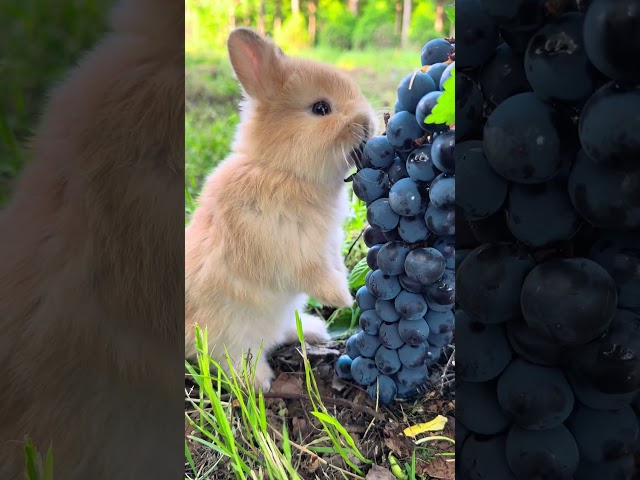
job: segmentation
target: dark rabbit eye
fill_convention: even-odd
[[[312,109],[313,114],[316,115],[323,116],[329,114],[331,111],[330,105],[325,101],[320,101],[313,104]]]

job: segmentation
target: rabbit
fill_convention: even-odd
[[[231,64],[244,93],[240,108],[240,121],[229,154],[206,179],[190,223],[185,231],[185,322],[187,359],[195,358],[195,324],[208,331],[209,353],[223,368],[227,368],[226,351],[237,369],[244,355],[250,354],[255,363],[254,387],[268,392],[274,377],[266,356],[277,346],[298,341],[294,311],[300,313],[305,341],[320,344],[330,339],[324,319],[302,312],[308,294],[326,306],[349,307],[354,303],[347,284],[347,270],[341,257],[342,233],[341,224],[348,212],[348,199],[344,180],[355,161],[353,153],[377,128],[375,112],[354,81],[345,73],[330,65],[286,55],[273,41],[241,26],[228,35],[227,48]]]
[[[184,473],[184,276],[184,203],[184,4],[170,0],[121,0],[112,10],[108,32],[51,91],[33,135],[26,146],[30,160],[16,184],[11,202],[0,212],[0,480],[24,479],[24,447],[27,436],[43,456],[51,445],[56,480],[94,480],[175,479]]]

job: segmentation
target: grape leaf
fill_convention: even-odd
[[[454,4],[445,8],[445,13],[446,11],[447,16],[452,24],[455,24],[455,2]]]
[[[355,265],[353,269],[350,273],[348,279],[348,285],[350,289],[358,289],[365,284],[365,279],[366,275],[370,270],[365,258],[363,258]]]
[[[438,98],[437,102],[432,111],[431,114],[426,117],[424,123],[433,124],[440,124],[453,125],[455,122],[455,66],[451,71],[451,76],[445,82],[443,86],[443,93]]]

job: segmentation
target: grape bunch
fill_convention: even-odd
[[[356,196],[367,204],[367,225],[363,233],[364,241],[368,249],[366,260],[371,270],[367,273],[365,285],[358,290],[356,298],[360,310],[359,323],[361,330],[346,341],[346,353],[336,361],[336,372],[340,378],[353,381],[365,387],[373,400],[387,405],[397,398],[408,398],[419,392],[429,381],[429,367],[440,359],[443,349],[452,343],[454,324],[455,280],[455,176],[454,154],[455,132],[446,124],[424,123],[431,114],[455,65],[455,46],[450,39],[434,39],[425,44],[421,56],[422,69],[404,77],[398,87],[398,96],[394,114],[387,118],[386,133],[371,139],[364,145],[353,180],[353,190]]]
[[[639,451],[640,377],[640,110],[640,63],[633,59],[640,58],[640,9],[637,0],[457,0],[456,147],[457,192],[455,203],[458,232],[456,236],[456,434],[460,479],[627,479],[634,478],[634,455]]]

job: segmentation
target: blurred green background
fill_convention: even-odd
[[[420,50],[427,41],[433,38],[455,35],[444,9],[454,2],[447,0],[186,0],[185,37],[186,59],[186,106],[185,127],[186,143],[185,216],[188,221],[205,177],[229,152],[238,118],[239,87],[232,76],[225,47],[226,38],[230,30],[238,26],[249,26],[272,37],[287,53],[332,63],[354,77],[371,103],[381,113],[393,110],[398,82],[405,76],[420,67]],[[365,224],[365,206],[352,196],[352,213],[345,225],[346,236],[345,253]],[[364,255],[365,250],[360,241],[347,261],[349,268]]]
[[[22,147],[25,141],[36,126],[47,92],[78,60],[84,51],[92,46],[105,30],[107,14],[114,0],[10,0],[0,2],[0,87],[0,206],[6,203],[15,179],[28,159]]]

